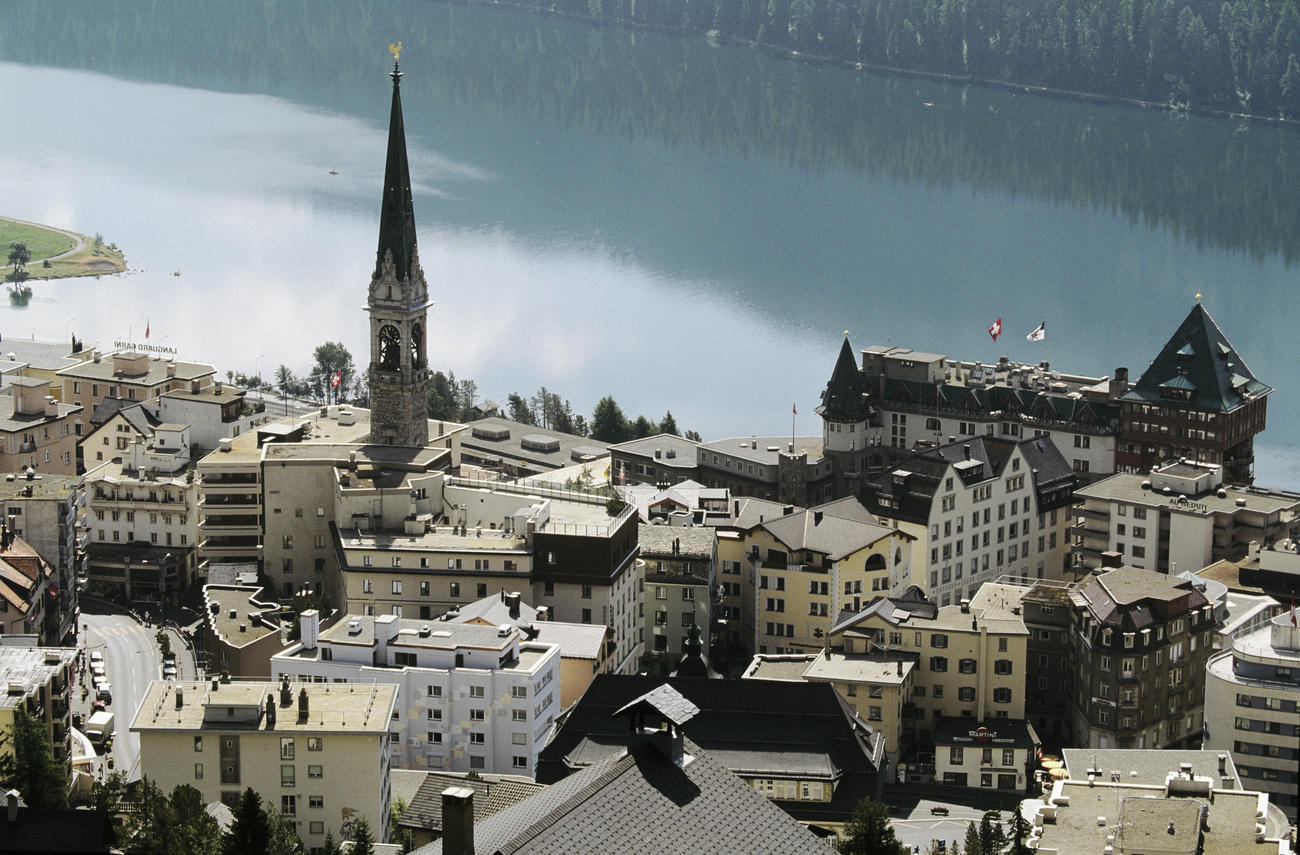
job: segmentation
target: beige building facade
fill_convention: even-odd
[[[234,808],[245,788],[251,788],[288,818],[308,850],[323,845],[327,832],[339,840],[363,817],[379,840],[388,840],[390,819],[389,726],[397,696],[396,686],[364,683],[287,685],[270,682],[213,682],[156,681],[149,687],[130,727],[140,738],[140,772],[167,792],[182,784],[197,788],[205,803],[219,801]]]

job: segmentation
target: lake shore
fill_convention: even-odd
[[[105,244],[98,235],[92,237],[52,226],[0,216],[0,247],[4,247],[6,262],[11,242],[20,241],[27,245],[30,256],[24,267],[27,274],[26,281],[118,274],[126,270],[124,254],[112,244]],[[6,281],[12,282],[13,265],[9,264]]]

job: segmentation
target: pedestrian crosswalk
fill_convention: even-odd
[[[89,630],[92,634],[102,636],[129,637],[130,636],[143,636],[148,637],[148,633],[144,628],[137,626],[124,624],[115,626],[99,627]]]

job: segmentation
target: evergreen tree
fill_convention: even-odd
[[[265,803],[264,809],[267,819],[269,831],[269,838],[267,850],[267,855],[301,855],[304,850],[302,842],[297,833],[293,823],[282,813],[269,803]]]
[[[357,820],[354,826],[351,838],[353,845],[350,855],[374,855],[374,845],[375,841],[366,819],[362,817]]]
[[[983,849],[979,831],[979,827],[976,823],[972,822],[967,825],[963,851],[968,855],[986,855]]]
[[[844,837],[838,845],[838,851],[844,855],[907,855],[907,850],[897,838],[889,820],[887,807],[869,798],[863,798],[857,805],[844,830]]]
[[[1013,814],[1011,825],[1011,855],[1031,855],[1032,851],[1026,842],[1031,833],[1032,828],[1017,806]]]
[[[334,838],[331,832],[327,832],[321,850],[320,855],[341,855],[341,849],[338,842]]]
[[[1001,823],[1000,813],[995,810],[985,811],[981,820],[979,828],[980,847],[983,855],[1001,855],[1007,844],[1007,837]]]
[[[11,728],[7,734],[0,736],[0,786],[18,791],[27,805],[34,808],[66,808],[68,803],[69,771],[53,757],[49,737],[43,722],[31,716],[21,705],[14,712]]]
[[[507,397],[507,411],[509,419],[522,424],[535,425],[536,421],[533,411],[523,397],[517,393],[512,392]]]
[[[630,426],[621,409],[611,396],[605,396],[597,404],[593,412],[591,427],[591,436],[596,440],[609,443],[621,443],[630,438]]]
[[[637,439],[652,436],[655,432],[655,425],[647,419],[644,415],[640,415],[633,424],[631,430],[632,438]]]
[[[658,429],[660,433],[674,435],[680,435],[678,427],[675,420],[670,411],[666,411],[665,415],[659,424]]]
[[[352,355],[341,342],[326,342],[314,349],[313,385],[318,395],[328,402],[332,397],[334,401],[341,401],[345,392],[353,383],[354,368]],[[340,379],[338,387],[332,385],[336,373]]]
[[[402,845],[402,853],[409,853],[414,847],[414,834],[412,828],[400,826],[400,822],[407,808],[407,804],[402,798],[398,797],[393,802],[390,809],[390,825],[392,830],[390,843]]]
[[[243,792],[232,823],[222,840],[222,855],[266,855],[270,847],[271,831],[267,815],[263,808],[261,799],[250,786]]]
[[[214,817],[207,813],[200,791],[189,785],[179,785],[173,790],[168,803],[170,821],[165,835],[166,847],[163,851],[173,853],[182,852],[188,855],[220,855],[220,829]]]

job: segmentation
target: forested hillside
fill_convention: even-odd
[[[614,23],[632,23],[688,33],[706,33],[851,62],[1108,95],[1125,98],[1273,116],[1300,117],[1300,21],[1296,0],[1236,0],[1219,4],[1210,0],[759,0],[556,0],[541,5],[557,11]]]

